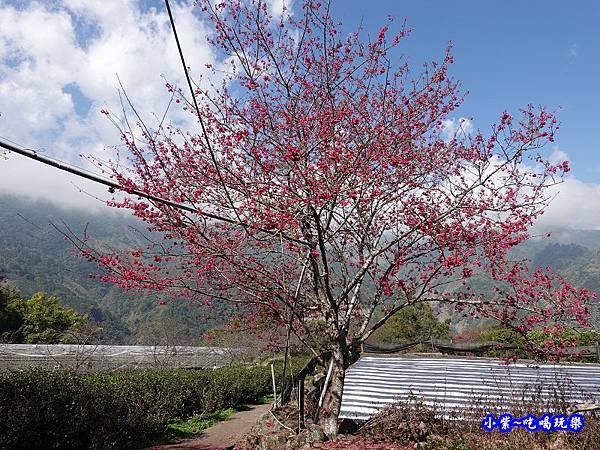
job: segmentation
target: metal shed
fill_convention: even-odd
[[[212,347],[167,346],[134,346],[47,344],[0,344],[0,370],[13,369],[22,369],[32,366],[40,366],[49,369],[57,369],[68,368],[86,371],[111,370],[141,368],[215,368],[230,365],[235,358],[243,353],[243,349],[232,349]]]
[[[401,356],[393,357],[371,356],[363,357],[347,370],[342,400],[340,418],[366,420],[384,407],[409,398],[413,396],[422,400],[425,405],[435,405],[442,410],[464,410],[471,407],[475,399],[482,399],[488,404],[508,408],[515,399],[525,393],[536,394],[548,401],[558,388],[573,405],[600,398],[600,364],[538,364],[530,362],[518,362],[507,365],[503,361],[483,358],[461,358],[434,356]]]

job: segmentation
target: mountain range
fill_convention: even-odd
[[[188,301],[167,299],[145,293],[125,292],[116,286],[91,278],[90,274],[98,273],[98,267],[77,254],[61,232],[69,229],[80,237],[84,232],[103,245],[115,248],[136,242],[140,238],[134,230],[141,228],[140,223],[129,217],[106,208],[104,212],[88,212],[81,209],[67,209],[45,201],[0,194],[0,279],[13,285],[19,290],[24,298],[29,298],[34,292],[43,291],[61,298],[62,303],[88,315],[92,323],[102,330],[97,334],[97,340],[102,343],[158,345],[187,344],[198,344],[205,330],[223,324],[231,312],[223,305],[214,305],[209,308],[198,306]]]
[[[13,284],[27,297],[40,290],[60,297],[63,303],[88,316],[101,330],[96,339],[101,343],[160,345],[183,344],[198,344],[204,331],[226,322],[232,311],[227,305],[215,305],[208,307],[191,303],[186,300],[171,300],[166,302],[154,295],[127,292],[88,276],[98,271],[97,266],[76,255],[70,243],[65,241],[60,231],[68,228],[81,236],[84,231],[102,244],[118,247],[134,243],[140,238],[135,230],[143,227],[131,217],[111,210],[102,213],[86,211],[82,209],[66,209],[50,202],[0,193],[0,279]],[[513,250],[515,257],[530,259],[532,267],[551,267],[574,284],[600,293],[600,230],[562,230],[552,230],[551,237],[531,239]],[[453,317],[454,327],[460,329],[467,325],[462,318]],[[597,327],[600,322],[600,314],[595,313],[593,322]]]

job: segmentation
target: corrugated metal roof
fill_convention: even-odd
[[[543,400],[549,400],[559,385],[570,403],[581,403],[600,395],[600,364],[536,364],[519,362],[508,365],[499,360],[480,358],[455,358],[430,356],[390,357],[367,356],[360,359],[348,369],[345,379],[340,418],[366,420],[383,407],[414,396],[422,400],[425,405],[435,405],[446,411],[466,409],[471,408],[475,400],[480,399],[491,405],[509,408],[511,403],[521,398],[524,392],[530,396],[538,393]]]

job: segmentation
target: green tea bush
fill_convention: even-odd
[[[176,418],[186,418],[199,413],[207,413],[240,405],[253,403],[271,392],[272,387],[270,367],[240,367],[200,370],[176,369],[172,370],[142,369],[107,373],[79,374],[69,371],[52,372],[41,369],[0,372],[0,448],[23,449],[116,449],[142,447],[165,432],[168,422]],[[293,367],[296,373],[306,361],[302,359],[295,362]],[[282,367],[279,362],[275,377],[280,380]]]

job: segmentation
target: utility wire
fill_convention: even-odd
[[[170,6],[169,1],[165,0],[165,3],[173,33],[176,43],[181,61],[188,85],[192,99],[201,127],[204,136],[207,142],[207,145],[210,149],[210,143],[208,139],[208,135],[199,109],[191,80],[187,66],[185,60],[182,48],[179,39],[174,20]]]
[[[0,147],[42,163],[109,187],[111,187],[153,201],[193,213],[199,213],[195,208],[179,203],[152,195],[139,190],[135,190],[127,189],[110,179],[104,178],[79,168],[42,155],[36,151],[8,142],[4,139],[0,138]],[[190,91],[192,95],[192,99],[205,137],[209,146],[206,130],[198,106],[189,74],[185,62],[182,50],[176,30],[172,14],[168,0],[165,1],[166,6],[179,52]],[[237,223],[236,221],[202,211],[200,214],[207,217],[232,223]]]
[[[0,147],[58,169],[92,181],[127,193],[175,208],[216,220],[236,225],[241,225],[240,221],[207,212],[208,211],[200,211],[193,207],[155,196],[151,194],[135,189],[128,189],[113,181],[72,165],[47,157],[34,150],[15,144],[11,143],[0,137]],[[286,236],[287,239],[303,245],[307,244],[305,241],[288,236]],[[270,230],[266,230],[259,227],[249,227],[273,235],[280,235]]]
[[[66,163],[61,162],[43,155],[33,150],[9,143],[0,138],[0,147],[45,164],[95,182],[107,186],[160,203],[179,209],[194,213],[199,211],[189,206],[178,203],[149,194],[139,190],[130,190],[125,188],[119,184],[109,179],[101,177],[92,173]],[[210,217],[212,216],[204,212],[200,214]],[[223,219],[221,217],[215,216],[213,218]]]
[[[221,171],[206,128],[205,124],[199,109],[192,83],[179,39],[173,15],[170,7],[169,0],[165,0],[165,4],[176,43],[187,82],[200,125],[206,146],[220,182],[224,190],[225,195],[239,223],[244,223],[239,215],[236,207],[227,187]]]
[[[33,150],[7,142],[0,137],[0,147],[62,170],[98,183],[159,203],[217,220],[236,225],[241,225],[246,228],[236,209],[227,189],[220,170],[198,105],[177,32],[169,1],[165,0],[165,3],[185,75],[204,138],[212,160],[226,195],[236,216],[237,220],[198,210],[192,207],[166,199],[138,190],[127,189],[115,182],[71,165],[44,156]],[[289,240],[304,245],[308,244],[301,239],[285,236]],[[259,227],[249,227],[271,234],[277,234],[269,230],[265,230]]]

